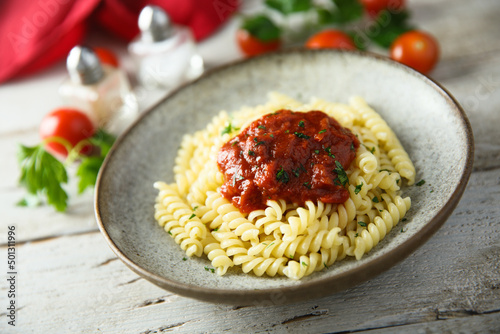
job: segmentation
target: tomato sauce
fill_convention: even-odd
[[[280,110],[264,116],[252,123],[238,135],[223,145],[218,154],[218,167],[225,177],[225,182],[221,188],[222,195],[233,203],[241,211],[247,213],[254,210],[266,208],[266,200],[284,200],[302,205],[309,199],[315,203],[319,200],[325,203],[343,203],[350,197],[347,189],[348,181],[345,171],[354,159],[360,142],[350,130],[343,127],[333,118],[320,111],[298,112],[287,110]]]

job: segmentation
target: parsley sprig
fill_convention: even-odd
[[[23,206],[32,206],[37,205],[41,202],[43,198],[46,198],[47,204],[53,206],[58,212],[64,212],[67,208],[69,196],[63,187],[63,185],[68,183],[68,177],[67,166],[77,163],[80,163],[75,176],[79,178],[78,185],[78,193],[82,193],[89,187],[94,187],[99,170],[107,154],[113,145],[115,138],[111,135],[102,130],[98,130],[94,136],[88,139],[83,140],[74,147],[67,141],[58,137],[51,137],[46,139],[38,145],[29,147],[24,145],[19,145],[18,155],[18,159],[20,170],[19,184],[27,190],[28,194],[16,204]],[[65,146],[69,153],[65,163],[61,162],[43,147],[50,142],[56,142]],[[89,156],[79,153],[84,146],[93,145],[93,154]]]
[[[364,7],[360,1],[354,0],[327,0],[322,2],[311,0],[264,0],[266,10],[245,18],[241,28],[248,31],[251,35],[264,42],[280,39],[292,38],[291,43],[302,43],[302,39],[326,28],[334,28],[342,30],[352,37],[354,43],[358,49],[366,50],[372,43],[387,49],[399,35],[415,28],[410,22],[410,14],[408,10],[383,10],[364,25],[364,29],[358,28],[353,23],[360,21],[364,18]],[[307,22],[300,30],[304,33],[298,34],[293,31],[284,23],[290,15],[302,14],[306,16],[310,13],[316,13],[314,22]]]

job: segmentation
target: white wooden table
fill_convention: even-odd
[[[176,331],[187,333],[259,333],[263,332],[330,333],[362,332],[379,333],[500,333],[500,12],[500,2],[496,0],[409,0],[410,7],[419,26],[435,34],[442,45],[442,60],[432,76],[446,87],[461,103],[470,119],[475,135],[475,159],[474,170],[461,202],[445,224],[431,239],[408,258],[380,276],[351,289],[328,297],[292,305],[239,307],[206,303],[178,296],[158,288],[130,271],[110,250],[96,226],[91,192],[79,197],[71,190],[71,204],[66,214],[60,214],[47,207],[31,209],[15,207],[15,203],[23,196],[23,190],[17,187],[18,171],[16,157],[17,143],[34,144],[38,142],[38,123],[47,112],[61,104],[56,89],[66,75],[62,64],[29,78],[13,81],[0,86],[0,149],[1,155],[0,202],[0,269],[0,333],[159,333]],[[239,57],[232,36],[237,25],[234,21],[200,47],[210,64],[215,65]],[[8,325],[8,303],[7,232],[9,226],[16,226],[16,327]],[[122,44],[111,45],[127,63]],[[213,51],[222,47],[228,50],[215,58]],[[149,97],[141,100],[143,108],[157,97]],[[103,42],[94,36],[93,43]]]

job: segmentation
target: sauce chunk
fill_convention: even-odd
[[[298,112],[287,110],[280,110],[274,113],[266,115],[252,123],[238,135],[223,145],[218,154],[218,167],[225,177],[225,182],[221,188],[222,195],[229,200],[241,211],[246,213],[266,207],[267,200],[284,200],[301,205],[310,200],[315,203],[319,200],[325,203],[343,203],[350,197],[347,188],[348,180],[345,171],[354,159],[360,143],[350,130],[343,127],[333,118],[320,111]]]

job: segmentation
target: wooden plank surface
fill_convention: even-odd
[[[8,287],[3,275],[0,284],[0,333],[164,333],[173,331],[187,333],[339,333],[368,331],[373,333],[500,333],[500,181],[500,23],[500,2],[493,0],[474,2],[466,0],[410,0],[415,23],[437,36],[442,46],[442,60],[432,76],[452,93],[463,106],[472,124],[476,143],[474,171],[461,201],[452,216],[432,238],[408,258],[385,273],[352,289],[324,298],[286,306],[262,305],[239,307],[206,303],[178,296],[163,290],[138,277],[115,257],[96,228],[90,193],[78,198],[75,193],[68,214],[55,214],[50,208],[42,207],[30,210],[15,207],[14,203],[23,195],[16,185],[18,176],[15,153],[17,143],[31,144],[37,142],[37,124],[47,110],[39,110],[39,105],[19,98],[20,91],[31,91],[35,97],[47,96],[49,109],[58,104],[51,89],[63,78],[63,69],[57,66],[29,80],[22,80],[0,88],[0,112],[10,114],[0,125],[0,149],[2,153],[0,187],[0,210],[2,214],[0,226],[0,254],[5,264],[7,226],[16,225],[18,233],[18,320],[16,328],[7,325],[5,304]]]

